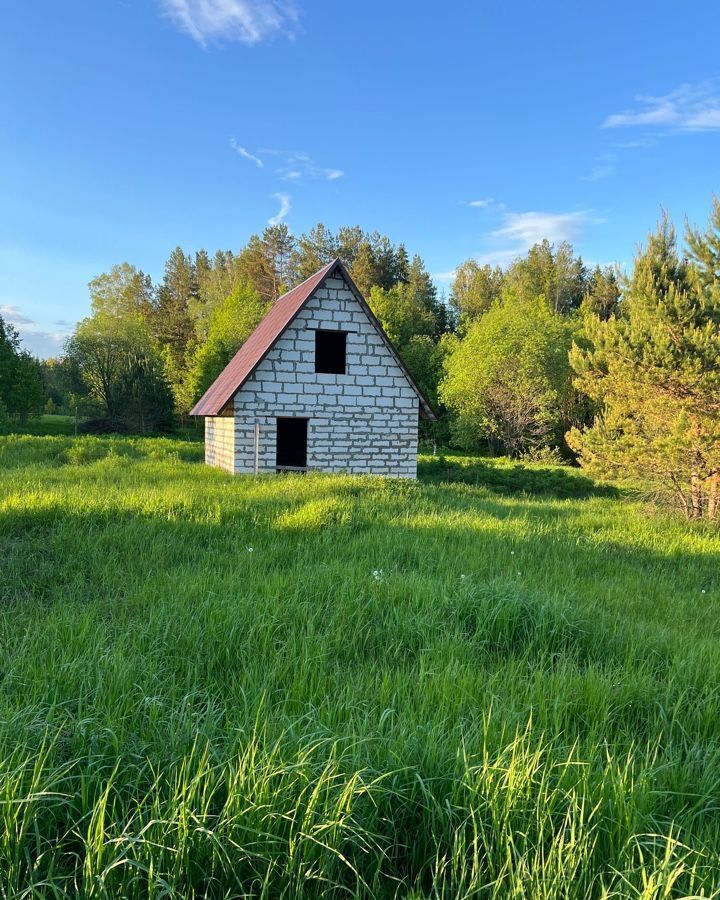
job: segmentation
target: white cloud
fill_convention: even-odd
[[[233,137],[230,141],[231,147],[241,156],[246,159],[253,162],[258,168],[263,168],[265,163],[257,156],[252,154],[244,147],[239,145]]]
[[[534,211],[516,213],[509,211],[503,212],[504,222],[503,227],[492,232],[491,237],[510,239],[516,245],[515,252],[520,253],[528,249],[534,244],[546,239],[553,243],[579,239],[588,224],[597,224],[602,221],[586,210],[566,213],[553,213]]]
[[[444,272],[432,273],[431,277],[434,281],[441,282],[447,282],[452,281],[455,277],[457,269],[455,269],[448,271]]]
[[[486,234],[488,246],[473,257],[478,264],[504,267],[523,255],[535,244],[545,239],[555,244],[565,241],[577,241],[582,237],[587,226],[601,224],[604,220],[599,218],[590,210],[561,213],[552,213],[536,211],[513,212],[499,203],[494,207],[501,212],[503,226]],[[451,281],[455,277],[456,269],[434,273],[431,277],[438,283]]]
[[[331,169],[325,169],[324,172],[325,178],[328,180],[336,180],[344,176],[344,172],[339,169]]]
[[[0,316],[7,322],[11,323],[19,332],[23,349],[29,350],[32,354],[41,358],[48,358],[57,356],[62,352],[65,341],[71,333],[74,324],[66,320],[59,320],[52,323],[58,330],[45,330],[33,319],[24,313],[16,304],[0,304]]]
[[[280,192],[270,195],[279,202],[280,208],[277,214],[268,219],[268,225],[277,225],[288,215],[291,209],[291,196],[285,193]]]
[[[298,22],[298,12],[292,0],[159,0],[160,10],[165,17],[204,48],[212,44],[227,42],[237,42],[247,45],[254,45],[282,34],[292,38]]]
[[[720,130],[720,84],[716,79],[695,85],[684,84],[667,94],[659,97],[639,95],[635,98],[639,106],[608,116],[603,123],[603,128],[633,127],[655,127],[678,131],[701,131]]]
[[[486,208],[492,205],[494,201],[493,198],[485,198],[469,201],[467,201],[465,205],[475,208]]]
[[[0,304],[0,315],[6,322],[10,322],[17,327],[23,326],[32,327],[36,325],[35,321],[24,314],[17,306],[9,304]]]

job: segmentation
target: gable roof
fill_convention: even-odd
[[[218,416],[229,401],[248,379],[266,356],[286,329],[326,279],[332,276],[338,270],[357,299],[375,326],[418,397],[422,418],[433,420],[437,417],[413,380],[381,325],[355,285],[341,260],[337,258],[278,299],[225,368],[189,413],[194,416]]]

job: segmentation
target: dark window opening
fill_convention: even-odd
[[[315,372],[327,374],[346,374],[346,332],[317,330],[315,334]]]
[[[278,417],[277,422],[276,445],[276,468],[303,469],[307,467],[307,432],[308,420],[303,418]]]

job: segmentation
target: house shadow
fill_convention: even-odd
[[[571,467],[543,467],[521,464],[501,465],[475,458],[447,458],[441,456],[418,461],[418,479],[422,482],[432,484],[463,484],[480,487],[502,495],[526,494],[557,499],[584,499],[594,497],[618,497],[622,494],[619,489],[610,485],[599,484]]]

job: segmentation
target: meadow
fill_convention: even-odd
[[[231,477],[202,465],[202,444],[179,439],[10,435],[0,438],[0,897],[262,898],[620,898],[720,897],[720,536],[715,532],[649,511],[634,497],[566,468],[457,457],[421,458],[418,483],[335,476]]]

